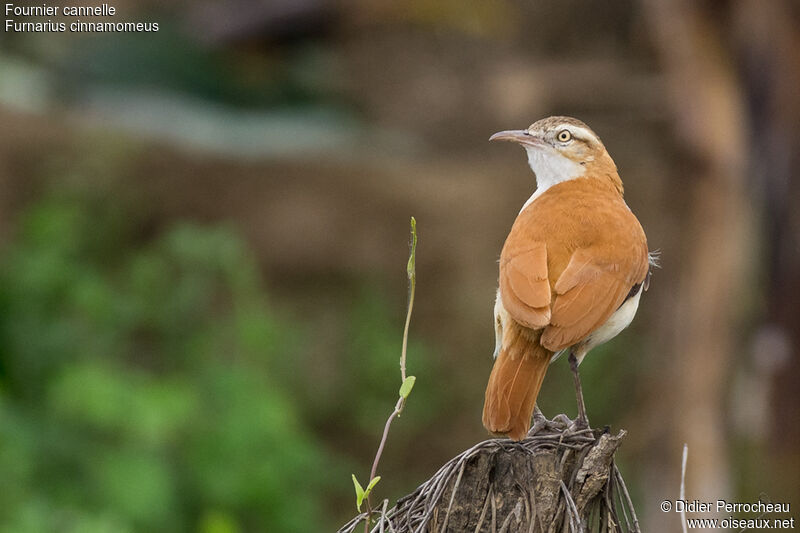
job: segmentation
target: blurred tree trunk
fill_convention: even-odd
[[[800,101],[797,97],[800,86],[800,5],[794,0],[747,0],[735,4],[734,27],[750,109],[753,136],[750,140],[753,152],[752,176],[756,186],[762,220],[766,310],[764,323],[760,325],[754,348],[752,368],[768,398],[764,405],[770,412],[756,413],[768,424],[760,438],[769,438],[770,447],[765,455],[770,458],[777,479],[784,479],[785,487],[774,487],[789,499],[800,500],[800,489],[796,482],[800,475],[800,389],[797,385],[800,372],[800,215],[796,202],[800,197],[800,181],[797,177],[800,166]]]
[[[725,420],[727,384],[731,378],[735,357],[741,350],[733,336],[737,329],[734,311],[739,308],[741,289],[747,286],[742,264],[751,219],[743,186],[747,159],[744,105],[732,58],[725,45],[719,13],[700,2],[684,0],[645,0],[645,12],[664,67],[674,126],[687,162],[682,176],[675,176],[674,194],[683,196],[687,211],[680,229],[679,257],[664,257],[664,267],[678,269],[678,287],[671,318],[663,323],[672,346],[664,355],[674,373],[671,385],[657,401],[669,406],[668,423],[662,426],[665,455],[670,466],[663,475],[651,475],[649,502],[678,495],[682,443],[690,445],[685,497],[711,501],[729,496],[731,489]],[[650,522],[642,528],[647,531],[674,531],[677,523],[649,511]]]

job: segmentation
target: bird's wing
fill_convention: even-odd
[[[548,275],[547,252],[546,244],[542,242],[531,242],[509,254],[504,251],[500,264],[500,289],[503,305],[515,320],[524,326],[534,329],[540,329],[550,323],[551,315],[551,289]]]
[[[545,329],[541,338],[542,345],[553,351],[563,350],[581,340],[607,321],[625,300],[634,285],[644,280],[648,269],[646,244],[638,250],[628,248],[624,254],[608,247],[592,248],[579,248],[573,253],[567,266],[558,278],[554,287],[555,296],[553,300],[550,323]]]
[[[544,329],[540,342],[549,350],[556,351],[569,347],[584,338],[601,325],[619,308],[634,285],[644,280],[649,269],[646,238],[639,222],[615,191],[610,192],[591,180],[572,180],[552,187],[519,215],[504,245],[500,260],[500,294],[503,306],[515,321],[531,329]]]

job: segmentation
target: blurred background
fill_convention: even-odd
[[[581,365],[590,419],[629,432],[618,457],[646,532],[676,531],[679,517],[660,513],[658,502],[679,496],[681,446],[689,444],[687,499],[800,503],[800,178],[800,6],[792,0],[625,0],[614,2],[483,0],[282,0],[190,1],[118,0],[116,21],[159,22],[158,33],[0,33],[0,532],[334,531],[355,513],[351,472],[364,482],[399,385],[398,362],[406,299],[408,217],[418,220],[417,296],[407,368],[418,379],[404,414],[393,426],[379,471],[378,500],[408,494],[453,455],[487,437],[479,419],[494,345],[492,314],[499,251],[517,212],[535,185],[522,149],[486,142],[493,131],[522,127],[551,114],[576,115],[599,133],[619,166],[627,197],[662,260],[632,326]],[[575,415],[573,387],[565,360],[552,366],[539,401],[544,413]]]

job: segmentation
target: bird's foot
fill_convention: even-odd
[[[554,417],[552,421],[548,421],[548,427],[553,430],[562,432],[566,430],[570,426],[572,422],[565,414],[559,414]]]
[[[534,422],[527,434],[527,437],[531,437],[535,435],[540,431],[546,427],[548,422],[546,419],[538,419],[538,420],[534,418]]]
[[[545,416],[541,411],[537,405],[535,405],[533,415],[533,424],[527,434],[528,437],[534,436],[537,433],[546,427],[549,422]]]
[[[533,415],[533,423],[527,434],[527,437],[532,437],[543,431],[546,433],[560,433],[566,435],[584,432],[592,429],[587,418],[578,416],[575,420],[571,419],[565,414],[556,414],[553,419],[549,420],[537,409]]]
[[[588,419],[585,417],[578,416],[575,420],[571,420],[567,429],[567,433],[578,433],[587,430],[591,429]]]

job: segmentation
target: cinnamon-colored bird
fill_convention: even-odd
[[[527,152],[529,165],[536,175],[537,189],[522,207],[503,246],[499,267],[499,286],[495,305],[496,357],[486,392],[482,422],[491,433],[521,440],[526,436],[539,391],[548,366],[562,352],[569,351],[569,361],[574,376],[578,406],[577,426],[588,427],[578,373],[578,365],[592,348],[613,338],[632,322],[648,277],[649,257],[645,234],[640,224],[623,199],[623,186],[615,164],[597,135],[584,123],[573,118],[557,116],[540,120],[525,130],[502,131],[493,135],[489,140],[506,140],[521,144]]]

